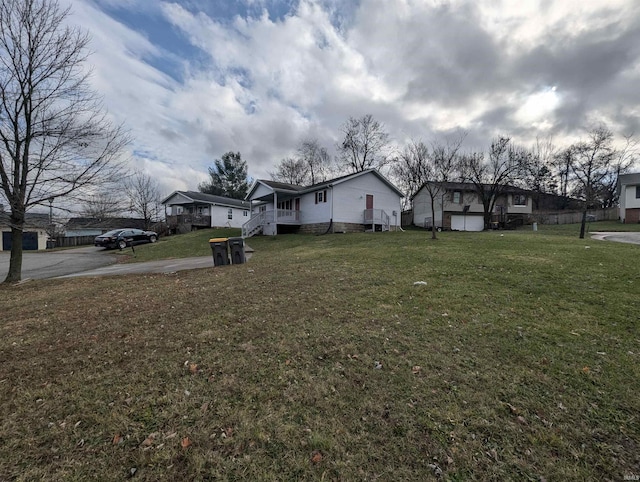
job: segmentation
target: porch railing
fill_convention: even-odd
[[[292,222],[296,223],[300,221],[300,211],[281,209],[277,209],[277,218],[278,222],[284,223],[288,222]]]
[[[257,234],[262,231],[263,227],[267,220],[266,212],[260,212],[248,221],[242,225],[242,237],[247,238]]]
[[[379,209],[365,209],[364,214],[364,225],[371,225],[374,230],[376,225],[380,225],[383,232],[384,231],[390,231],[390,218],[388,214],[383,210]]]
[[[186,224],[190,224],[195,226],[210,227],[211,225],[211,217],[206,215],[192,214],[188,214],[173,215],[169,215],[166,217],[167,223],[170,227],[174,227],[178,225]]]

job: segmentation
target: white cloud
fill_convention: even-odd
[[[185,7],[178,1],[166,2],[95,0],[99,5],[143,11],[164,19],[201,54],[197,57],[177,59],[176,55],[153,44],[144,32],[132,30],[96,8],[90,0],[74,1],[75,19],[93,35],[94,87],[103,94],[110,112],[130,127],[135,138],[131,161],[153,173],[167,189],[194,189],[206,176],[207,167],[228,150],[241,151],[253,177],[266,177],[280,159],[293,153],[299,140],[313,135],[331,149],[340,136],[339,126],[349,117],[371,113],[385,124],[398,144],[408,138],[463,128],[470,130],[470,138],[483,142],[499,132],[533,139],[539,133],[556,132],[555,139],[571,136],[581,120],[602,116],[619,129],[636,122],[640,71],[638,44],[639,7],[631,0],[553,2],[549,0],[514,2],[455,0],[444,2],[416,0],[361,0],[346,22],[336,23],[346,2],[303,0],[287,15],[275,19],[264,10],[261,16],[220,19]],[[165,57],[185,69],[179,82],[152,66]],[[251,8],[271,8],[276,1],[252,2]],[[595,63],[612,60],[605,75]]]

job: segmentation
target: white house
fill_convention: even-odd
[[[485,229],[484,208],[481,200],[478,196],[475,185],[471,183],[460,183],[448,182],[439,184],[431,191],[435,193],[435,219],[432,220],[431,197],[427,186],[436,186],[432,183],[423,187],[412,197],[413,211],[413,224],[420,227],[446,229],[465,231],[481,231]],[[506,226],[510,221],[517,219],[521,220],[532,213],[532,199],[528,191],[516,187],[508,186],[496,201],[491,221],[496,225]]]
[[[165,207],[165,213],[169,229],[178,232],[186,232],[197,229],[215,227],[231,227],[240,228],[250,217],[250,203],[242,200],[191,191],[176,191],[161,202]]]
[[[620,174],[618,181],[619,205],[619,214],[621,222],[627,224],[640,222],[640,173],[633,173],[631,174]]]
[[[307,233],[381,231],[396,229],[400,226],[400,219],[402,192],[376,170],[370,169],[306,187],[265,180],[255,181],[245,199],[252,202],[253,207],[251,219],[243,225],[243,236],[248,237],[257,234],[273,235],[286,232]]]

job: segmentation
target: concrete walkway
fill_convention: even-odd
[[[601,240],[611,241],[634,244],[640,244],[640,232],[592,232],[591,235],[592,239]]]
[[[185,270],[204,268],[214,268],[213,256],[201,256],[203,257],[179,258],[175,258],[162,260],[134,263],[120,263],[80,272],[60,276],[57,278],[89,277],[132,274],[157,273],[172,273]],[[253,251],[250,247],[245,247],[245,262],[251,258]]]

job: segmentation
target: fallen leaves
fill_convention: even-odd
[[[186,437],[182,439],[181,444],[181,446],[184,450],[192,445],[191,439],[190,441],[189,437]]]
[[[316,450],[312,452],[311,457],[311,461],[313,464],[317,464],[321,462],[323,460],[323,456],[321,452],[318,450]]]

